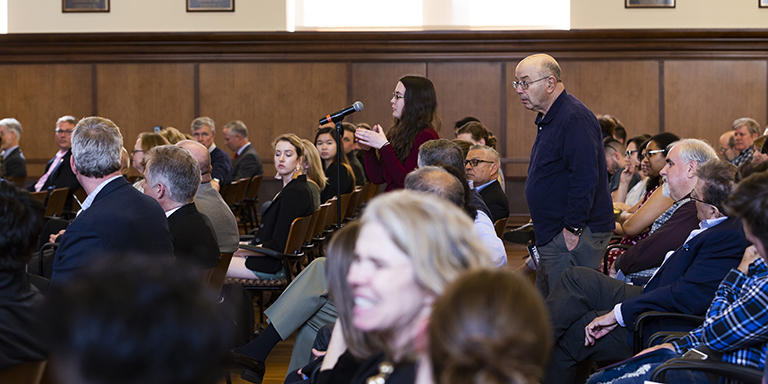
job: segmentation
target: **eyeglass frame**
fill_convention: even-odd
[[[643,158],[649,160],[654,155],[658,153],[666,152],[666,149],[658,149],[660,150],[655,150],[647,151]]]
[[[464,166],[469,165],[473,168],[474,168],[480,165],[480,163],[488,163],[493,164],[496,162],[486,160],[478,159],[469,159],[464,161]]]
[[[58,128],[56,128],[55,131],[56,134],[70,134],[70,136],[73,132],[73,130],[66,130]]]
[[[689,195],[689,198],[695,202],[699,202],[704,204],[714,206],[717,208],[717,206],[716,205],[700,199],[694,195],[696,194],[695,189],[693,189]]]
[[[633,154],[639,152],[638,150],[628,150],[625,152],[625,156],[627,157],[631,157],[632,155]]]
[[[398,92],[393,92],[393,97],[396,99],[404,99],[405,96],[402,94],[396,93]]]
[[[511,84],[516,91],[519,86],[522,90],[528,90],[531,84],[535,83],[539,81],[553,77],[552,75],[549,75],[536,80],[530,81],[525,80],[519,81],[513,81]]]
[[[139,152],[145,153],[144,152],[146,151],[142,150],[132,150],[131,154],[134,155]]]

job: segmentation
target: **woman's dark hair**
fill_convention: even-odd
[[[438,384],[481,383],[487,384],[534,383],[542,377],[552,341],[549,318],[541,296],[531,284],[510,271],[496,270],[478,270],[466,273],[449,286],[435,305],[428,330],[430,359],[432,363],[434,382]]]
[[[395,120],[394,126],[387,132],[388,139],[400,161],[404,162],[410,153],[413,146],[415,137],[419,132],[432,126],[433,120],[439,126],[439,120],[436,114],[437,105],[436,94],[433,83],[425,77],[417,76],[404,76],[398,80],[405,86],[404,105],[400,118]]]
[[[648,144],[651,142],[655,142],[658,148],[664,150],[663,154],[666,158],[667,154],[667,148],[671,143],[681,140],[677,135],[667,132],[663,132],[653,136],[647,140],[642,145],[643,149],[647,148]],[[661,176],[654,178],[649,178],[646,187],[646,193],[652,190],[660,184],[662,177]]]
[[[379,338],[370,333],[362,332],[352,325],[353,315],[354,296],[347,282],[347,275],[351,264],[355,256],[354,248],[361,228],[359,221],[353,221],[346,225],[334,235],[328,246],[326,271],[329,296],[337,311],[342,330],[349,352],[358,359],[363,360],[384,349],[383,344]]]
[[[343,149],[343,145],[339,139],[335,128],[329,127],[324,127],[326,128],[321,128],[317,130],[314,140],[315,145],[317,145],[317,141],[320,135],[327,134],[331,135],[334,141],[337,145],[337,151],[341,150],[341,160],[342,164],[349,164],[348,159]],[[335,164],[337,158],[335,154],[331,162]]]
[[[21,271],[29,259],[32,251],[42,230],[44,210],[42,203],[32,198],[28,192],[7,181],[0,179],[0,271]]]
[[[484,139],[485,145],[490,147],[496,149],[496,145],[497,139],[484,125],[479,122],[469,122],[463,126],[458,130],[458,134],[470,133],[473,141],[477,142],[481,139]]]

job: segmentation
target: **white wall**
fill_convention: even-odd
[[[644,29],[648,28],[675,29],[768,29],[768,8],[758,8],[758,0],[676,0],[676,8],[624,8],[624,0],[571,0],[571,29]]]
[[[152,32],[247,31],[284,31],[286,23],[285,0],[235,0],[235,12],[186,12],[186,0],[111,0],[110,13],[62,13],[62,0],[8,0],[8,33],[91,32]]]

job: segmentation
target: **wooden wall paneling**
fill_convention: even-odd
[[[381,63],[366,62],[366,63],[352,63],[352,100],[360,100],[365,106],[364,110],[350,116],[347,121],[357,124],[364,122],[373,126],[378,123],[387,131],[393,124],[392,109],[390,101],[399,78],[411,74],[423,76],[427,76],[427,66],[425,62]]]
[[[442,120],[442,129],[439,133],[441,138],[454,139],[454,122],[468,116],[477,117],[499,140],[502,138],[501,111],[502,106],[500,98],[503,87],[502,70],[503,62],[459,62],[435,63],[429,62],[428,67],[428,73],[436,88],[438,103],[438,111]],[[504,145],[496,146],[503,158],[504,155]]]
[[[274,175],[271,143],[279,134],[294,133],[303,138],[313,140],[319,119],[328,114],[344,108],[347,102],[347,65],[343,63],[225,63],[207,64],[200,64],[200,114],[213,118],[217,126],[216,144],[232,156],[225,144],[220,130],[227,123],[234,120],[242,120],[249,129],[249,138],[265,164],[265,174]]]
[[[188,131],[189,124],[194,117],[194,68],[192,64],[97,64],[98,115],[110,119],[120,128],[126,149],[131,152],[140,133],[153,131],[153,127],[159,125],[165,127],[172,126],[184,132]]]
[[[58,118],[65,115],[72,115],[78,118],[91,115],[92,96],[91,66],[84,64],[55,64],[35,65],[28,64],[24,65],[0,65],[0,88],[4,90],[0,95],[0,117],[14,117],[21,123],[23,130],[20,146],[27,160],[27,170],[30,178],[38,177],[44,173],[45,166],[58,149],[54,139],[55,124]]]
[[[766,74],[766,62],[762,60],[746,61],[729,60],[685,61],[674,60],[664,62],[665,102],[665,130],[683,137],[695,137],[704,139],[716,147],[721,134],[731,129],[733,120],[743,117],[754,117],[761,126],[765,125],[768,88]]]
[[[559,61],[563,72],[562,77],[567,91],[579,99],[596,115],[609,114],[619,119],[627,130],[628,138],[644,133],[653,134],[660,132],[659,121],[659,66],[658,61]]]

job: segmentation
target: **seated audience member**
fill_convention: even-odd
[[[264,213],[259,227],[250,244],[261,246],[280,252],[284,251],[291,225],[296,218],[308,216],[314,212],[311,190],[308,185],[306,175],[300,175],[294,178],[294,174],[301,171],[304,160],[303,147],[300,138],[293,134],[285,134],[277,137],[273,144],[274,152],[274,161],[278,177],[282,180],[282,189],[275,197]],[[250,251],[240,250],[235,253],[227,273],[228,277],[255,279],[274,279],[283,268],[280,260],[262,256]]]
[[[166,145],[155,147],[147,154],[146,163],[144,193],[158,201],[168,219],[168,224],[173,240],[174,253],[177,259],[203,269],[217,267],[220,258],[218,244],[209,219],[197,210],[194,200],[201,178],[198,163],[189,151],[179,146]]]
[[[232,163],[232,167],[230,179],[234,181],[244,178],[251,178],[257,175],[263,175],[264,172],[261,160],[255,149],[248,139],[248,132],[247,128],[243,122],[239,121],[233,121],[224,126],[223,133],[226,146],[235,154]]]
[[[167,127],[162,129],[159,133],[162,136],[171,144],[176,144],[184,140],[192,139],[191,137],[189,138],[182,133],[175,127]]]
[[[529,282],[509,271],[469,271],[451,284],[437,301],[433,310],[428,331],[428,360],[420,361],[417,384],[514,383],[537,383],[541,378],[551,347],[551,330],[548,323],[548,315],[541,296]]]
[[[45,334],[51,349],[53,367],[59,384],[101,384],[124,383],[162,384],[215,384],[223,376],[226,353],[231,346],[231,329],[215,296],[186,269],[166,258],[143,257],[139,256],[113,257],[85,267],[65,288],[50,292],[41,318],[45,323]]]
[[[458,139],[454,139],[450,141],[454,143],[455,143],[463,153],[465,159],[467,158],[466,157],[469,152],[471,146],[475,144],[472,143],[464,140]]]
[[[317,210],[323,202],[321,201],[320,192],[322,190],[327,186],[328,179],[325,175],[324,168],[320,156],[314,143],[305,139],[301,139],[304,153],[304,161],[302,165],[302,172],[293,175],[296,176],[303,174],[307,176],[307,182],[312,194],[314,209]]]
[[[753,119],[745,117],[735,120],[733,124],[734,140],[734,148],[739,154],[730,162],[739,167],[742,163],[751,161],[754,153],[753,142],[759,135],[760,127],[758,123]]]
[[[221,196],[211,185],[211,177],[210,154],[202,144],[192,140],[182,140],[177,143],[178,146],[186,149],[191,153],[198,163],[198,169],[201,176],[201,180],[194,197],[194,202],[198,211],[206,216],[210,221],[211,225],[216,237],[220,253],[234,253],[239,248],[239,231],[236,219],[231,210]]]
[[[624,231],[625,235],[619,244],[632,245],[651,235],[669,220],[678,209],[689,202],[688,195],[695,185],[697,178],[695,172],[696,168],[706,162],[717,158],[715,151],[705,142],[694,139],[687,139],[675,142],[665,147],[666,154],[664,158],[666,165],[661,169],[659,176],[667,180],[661,188],[647,196],[639,205],[635,213],[622,223],[622,228],[633,232]],[[674,182],[668,177],[667,172],[672,170],[672,166],[683,164],[689,168],[689,172],[681,175]],[[625,252],[619,250],[613,250],[609,253],[608,264],[609,268],[618,256]],[[669,197],[669,187],[681,191],[681,197],[675,200]],[[688,205],[687,214],[692,225],[695,211],[692,205]],[[634,228],[645,226],[639,234],[630,236],[634,232]],[[672,151],[673,147],[678,147],[673,156]],[[670,181],[678,185],[670,186]]]
[[[616,194],[621,184],[621,177],[628,165],[625,161],[625,155],[626,147],[621,143],[613,138],[605,139],[604,146],[607,166],[607,170],[610,176],[609,181],[609,188],[615,203]],[[630,176],[630,180],[627,185],[627,190],[632,189],[641,179],[640,175],[633,172]]]
[[[497,139],[490,130],[479,122],[468,122],[457,131],[458,133],[457,139],[468,141],[476,145],[484,145],[496,150],[496,145]],[[503,192],[506,190],[505,180],[501,167],[498,168],[498,180]]]
[[[138,191],[143,192],[143,186],[145,166],[145,155],[154,147],[162,145],[168,145],[169,143],[164,137],[158,134],[145,132],[140,134],[137,139],[132,154],[133,158],[132,163],[134,168],[140,172],[141,176],[134,182],[133,187],[137,189]]]
[[[22,127],[19,121],[13,118],[5,118],[0,121],[0,156],[2,156],[3,171],[0,175],[0,178],[13,178],[26,179],[27,175],[26,164],[25,158],[19,146],[19,143],[22,132]]]
[[[501,219],[509,217],[509,207],[507,197],[499,183],[498,176],[498,172],[500,168],[500,159],[498,153],[492,148],[482,145],[473,145],[467,155],[465,162],[465,170],[468,180],[472,182],[474,189],[479,192],[485,203],[491,212],[491,220],[494,222]]]
[[[231,183],[232,163],[229,156],[221,149],[217,147],[214,142],[215,134],[215,123],[210,117],[198,117],[192,121],[191,126],[192,137],[205,146],[209,151],[211,156],[212,172],[212,177],[218,184],[223,186]]]
[[[69,166],[69,160],[71,156],[71,135],[77,121],[73,116],[64,116],[59,118],[56,124],[55,135],[55,140],[59,150],[51,160],[46,165],[44,173],[36,183],[26,189],[34,192],[38,192],[50,189],[63,188],[70,188],[70,194],[65,205],[65,210],[70,210],[72,202],[72,195],[80,186],[74,174]]]
[[[121,165],[120,172],[123,177],[127,179],[130,168],[131,158],[130,160],[130,155],[125,147],[121,147]]]
[[[70,165],[78,180],[88,196],[82,203],[81,211],[60,238],[60,243],[55,255],[51,280],[52,285],[64,283],[70,279],[74,273],[87,265],[94,259],[119,252],[164,255],[173,255],[172,237],[162,208],[156,201],[133,188],[120,174],[120,159],[123,139],[119,129],[111,120],[100,117],[88,117],[79,121],[72,135],[72,154]]]
[[[722,158],[727,161],[732,162],[736,157],[739,153],[739,151],[735,149],[735,132],[732,130],[724,133],[720,136],[719,141],[719,146],[718,151],[721,157]]]
[[[497,261],[502,265],[506,262],[506,253],[503,242],[496,234],[494,229],[490,211],[477,191],[470,189],[469,201],[468,205],[477,212],[474,222],[474,226],[481,241],[488,249]],[[464,160],[462,154],[457,145],[448,140],[442,139],[437,139],[422,144],[419,149],[418,160],[418,166],[421,167],[432,165],[449,165],[460,171],[463,170]],[[462,178],[466,177],[462,174]]]
[[[600,125],[602,134],[604,139],[613,138],[616,128],[620,127],[624,128],[618,120],[618,119],[613,116],[605,114],[607,115],[601,115],[597,116],[598,121]]]
[[[343,133],[342,142],[345,154],[350,165],[354,173],[355,179],[355,183],[358,187],[364,185],[367,181],[365,176],[364,167],[357,157],[355,151],[355,142],[356,144],[355,132],[357,128],[353,124],[344,122],[342,123]]]
[[[722,354],[722,361],[763,370],[765,363],[766,340],[768,336],[768,282],[767,254],[765,246],[768,242],[768,229],[765,218],[765,213],[768,206],[768,173],[757,173],[741,181],[723,204],[729,215],[742,218],[746,237],[753,245],[747,248],[738,267],[731,269],[722,281],[708,310],[706,322],[680,339],[646,349],[628,364],[599,374],[589,379],[591,383],[608,382],[617,383],[643,383],[648,380],[653,369],[668,359],[680,357],[691,349],[704,351],[708,349]],[[706,197],[696,203],[703,210],[711,209]],[[668,382],[676,382],[672,376],[676,371],[667,374]],[[654,359],[653,363],[645,362],[650,358]]]
[[[617,126],[614,131],[613,138],[623,144],[625,144],[627,136],[626,129],[622,126]]]
[[[480,122],[479,119],[478,119],[474,117],[468,116],[464,118],[455,122],[454,125],[454,137],[458,139],[459,132],[458,134],[459,129],[465,125],[466,124],[472,122]]]
[[[352,324],[359,331],[378,337],[385,347],[382,351],[364,361],[349,381],[333,377],[343,371],[352,371],[342,358],[346,347],[343,333],[334,331],[318,377],[317,383],[345,383],[360,384],[368,382],[409,383],[415,379],[415,345],[431,314],[432,305],[443,292],[444,288],[465,271],[491,268],[490,256],[473,231],[468,229],[472,222],[462,210],[442,199],[412,191],[397,191],[374,198],[366,208],[361,220],[360,234],[355,246],[355,256],[349,269],[347,280],[354,298]]]
[[[327,178],[326,186],[321,192],[320,199],[322,203],[340,194],[347,194],[353,192],[355,187],[355,175],[344,153],[341,153],[341,175],[337,167],[337,133],[335,128],[322,128],[317,131],[315,138],[315,144],[318,152],[322,160],[325,174]]]
[[[0,341],[0,371],[26,361],[40,361],[48,359],[46,349],[35,333],[39,317],[36,308],[43,302],[43,297],[37,289],[30,285],[25,269],[26,263],[37,243],[37,238],[43,226],[43,205],[32,198],[29,194],[8,181],[0,180],[0,285]]]
[[[270,325],[247,345],[235,349],[234,360],[251,372],[244,375],[246,379],[253,377],[276,344],[289,338],[297,330],[288,371],[292,372],[309,363],[312,347],[320,328],[328,324],[333,324],[337,318],[337,309],[334,303],[341,303],[340,314],[346,330],[350,328],[351,308],[353,300],[346,279],[346,275],[354,255],[354,247],[359,231],[359,223],[351,222],[335,233],[328,247],[327,257],[317,258],[299,274],[273,304],[264,311]]]
[[[620,178],[619,186],[613,197],[614,204],[619,203],[624,203],[628,207],[632,207],[642,199],[646,192],[646,186],[648,181],[647,168],[641,167],[642,157],[641,145],[650,138],[650,135],[643,134],[632,138],[628,141],[625,154],[625,167]],[[630,189],[629,184],[635,175],[640,176],[640,181]]]
[[[683,246],[669,251],[662,266],[644,287],[628,285],[590,269],[571,267],[564,274],[546,301],[552,320],[556,345],[546,373],[545,383],[573,383],[577,363],[588,360],[606,362],[616,361],[632,357],[632,348],[628,342],[631,333],[629,329],[641,313],[648,311],[674,312],[698,315],[704,314],[715,293],[718,285],[729,269],[737,266],[747,244],[739,217],[725,217],[719,207],[731,191],[736,173],[735,166],[718,159],[714,159],[700,166],[697,171],[699,178],[692,195],[707,204],[696,204],[701,221],[700,228],[692,231]],[[671,179],[682,176],[691,170],[688,163],[670,163],[667,177]],[[678,191],[670,184],[672,198],[679,199],[685,191]],[[647,330],[649,335],[658,330],[658,324],[651,324]],[[674,324],[666,323],[664,329],[679,330]],[[671,150],[671,157],[676,159],[677,146]]]

